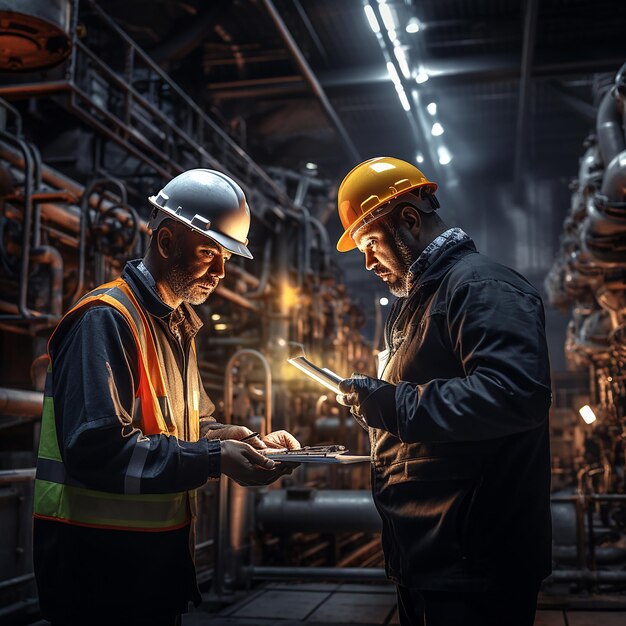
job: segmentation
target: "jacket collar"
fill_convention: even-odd
[[[439,256],[416,280],[411,290],[419,289],[431,284],[439,282],[443,277],[460,259],[469,254],[478,252],[472,239],[468,237],[452,245]]]
[[[168,321],[174,311],[179,311],[186,319],[194,335],[196,334],[203,325],[202,321],[194,311],[191,306],[186,303],[182,303],[176,310],[163,302],[156,290],[154,280],[150,273],[146,268],[143,272],[139,267],[141,259],[128,261],[125,266],[121,277],[128,283],[139,302],[149,314],[161,319]]]

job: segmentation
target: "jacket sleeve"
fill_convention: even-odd
[[[145,435],[132,422],[135,393],[138,382],[136,345],[126,321],[118,311],[109,306],[97,306],[89,309],[77,319],[57,347],[53,342],[51,349],[55,418],[60,451],[69,476],[88,487],[115,493],[163,493],[183,491],[199,487],[210,477],[219,475],[219,443],[204,439],[197,442],[186,442],[169,435]]]
[[[396,386],[386,385],[368,398],[369,411],[366,416],[370,425],[388,430],[405,442],[432,441],[472,441],[498,438],[535,428],[545,421],[551,401],[549,362],[545,337],[543,306],[539,297],[519,290],[505,282],[493,280],[481,280],[460,285],[451,296],[447,316],[447,325],[452,349],[465,375],[448,379],[434,379],[424,384],[401,382]]]

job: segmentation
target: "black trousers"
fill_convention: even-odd
[[[409,589],[401,586],[397,586],[399,622],[403,626],[533,626],[536,612],[537,598],[540,583],[524,583],[523,586],[513,584],[511,588],[490,592],[452,592]]]

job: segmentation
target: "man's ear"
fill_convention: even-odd
[[[400,218],[408,230],[416,237],[418,236],[421,229],[421,216],[418,209],[411,205],[408,204],[401,208]]]
[[[167,225],[163,225],[159,229],[156,234],[157,249],[160,256],[165,259],[169,258],[172,254],[174,249],[174,235],[171,229]]]

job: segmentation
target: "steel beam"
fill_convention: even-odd
[[[530,98],[531,78],[534,54],[538,7],[538,0],[526,0],[523,44],[521,66],[521,75],[519,93],[519,102],[516,129],[516,145],[514,161],[514,197],[519,201],[521,195],[523,171],[524,173],[523,161],[526,149],[526,137],[528,110]]]
[[[326,114],[339,135],[344,145],[346,152],[352,161],[360,162],[362,159],[360,155],[333,107],[328,99],[324,90],[280,15],[273,3],[272,0],[263,0],[263,3],[292,54],[297,64],[305,79],[319,100]]]

